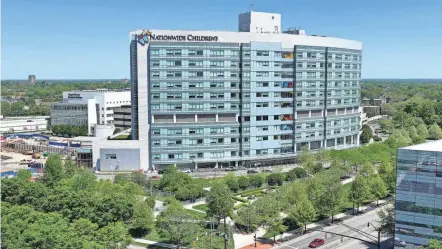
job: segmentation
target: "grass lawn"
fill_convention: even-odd
[[[196,209],[202,211],[207,212],[208,208],[208,205],[206,204],[200,204],[192,207],[194,208],[192,209]]]
[[[147,235],[146,234],[145,239],[158,242],[162,242],[167,243],[168,241],[168,239],[164,237],[161,237],[159,233],[158,232],[155,227],[154,227],[152,231]]]
[[[129,134],[123,134],[119,135],[111,139],[112,140],[128,140]]]
[[[204,213],[203,213],[193,210],[186,209],[186,212],[192,216],[193,217],[197,219],[204,219],[206,218],[206,214]]]

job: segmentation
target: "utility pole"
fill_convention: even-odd
[[[378,232],[377,243],[377,245],[378,249],[380,249],[381,243],[380,241],[381,231],[380,227],[375,227],[372,223],[368,222],[367,225],[367,227],[370,227],[370,225]]]

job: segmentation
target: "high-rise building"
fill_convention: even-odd
[[[395,235],[395,248],[405,248],[415,249],[420,248],[428,243],[431,238],[442,240],[442,140],[430,142],[406,147],[398,149],[397,165],[396,200]]]
[[[29,75],[28,78],[28,84],[34,85],[36,82],[36,76],[34,75]]]
[[[163,168],[171,164],[181,167],[213,167],[254,164],[277,160],[293,162],[293,156],[305,146],[311,150],[326,148],[342,149],[359,145],[360,116],[359,112],[362,51],[362,42],[322,36],[306,35],[304,30],[294,29],[281,33],[281,18],[279,14],[251,12],[239,15],[239,32],[162,30],[138,30],[130,33],[132,110],[132,138],[140,141],[142,156],[147,155],[150,167]]]

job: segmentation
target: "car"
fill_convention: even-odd
[[[263,170],[262,171],[262,172],[267,173],[272,173],[273,171],[269,169],[265,169]]]
[[[256,170],[247,170],[247,174],[256,174],[259,172]]]
[[[239,169],[236,167],[229,167],[224,169],[226,170],[224,171],[236,171]]]
[[[408,244],[404,241],[398,238],[395,238],[394,241],[394,246],[401,247],[406,247],[407,245]]]
[[[313,240],[309,245],[310,248],[316,248],[321,246],[324,245],[324,240],[322,239],[317,238]]]
[[[186,173],[191,173],[191,170],[187,168],[183,168],[185,169],[180,169],[181,172]]]

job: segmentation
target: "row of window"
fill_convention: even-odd
[[[226,61],[216,60],[212,61],[196,60],[151,60],[150,65],[156,67],[164,67],[162,66],[169,67],[171,66],[174,67],[186,66],[191,67],[238,67],[239,63],[240,62],[234,61]]]
[[[192,56],[238,56],[239,54],[239,50],[235,50],[215,49],[162,49],[152,48],[151,50],[150,48],[150,55],[154,55],[178,56],[185,55]]]
[[[152,88],[199,88],[234,88],[239,87],[239,83],[235,82],[152,82]],[[267,87],[274,86],[272,87],[293,88],[294,84],[289,85],[292,82],[275,82],[262,81],[258,82],[245,82],[241,85],[244,87],[249,87],[254,85],[257,87]],[[327,83],[329,87],[357,87],[360,83],[357,81],[345,81],[341,82],[331,81]],[[320,82],[300,82],[296,85],[299,87],[305,87],[309,88],[324,87],[324,83],[319,81]]]

